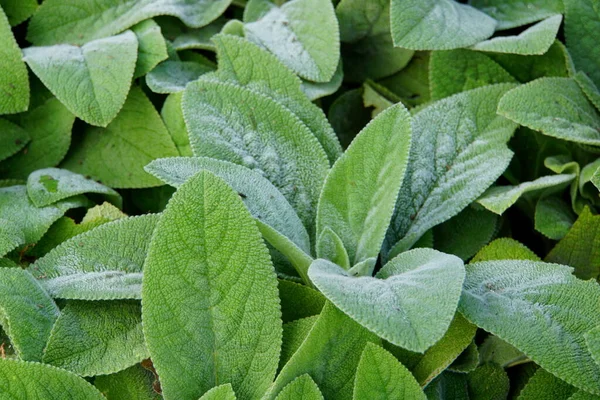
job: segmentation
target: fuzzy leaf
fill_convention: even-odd
[[[513,346],[506,342],[496,336],[489,335],[481,345],[479,349],[480,353],[480,359],[482,364],[491,363],[499,365],[505,368],[513,366],[520,362],[525,362],[529,361],[524,354]]]
[[[319,292],[307,286],[285,280],[280,280],[278,285],[279,291],[279,296],[281,301],[282,317],[284,323],[303,318],[320,314],[326,301],[325,297]]]
[[[30,47],[23,50],[24,59],[32,70],[52,93],[76,116],[90,124],[105,127],[113,120],[123,106],[128,94],[136,63],[138,44],[135,34],[129,30],[122,34],[108,38],[95,40],[80,47],[68,45],[60,45],[40,47]]]
[[[21,59],[21,52],[9,25],[9,21],[3,10],[4,4],[0,2],[0,41],[3,45],[0,48],[0,114],[11,114],[26,111],[28,107],[30,98],[29,84],[29,80],[26,66]]]
[[[577,389],[570,385],[562,381],[540,367],[536,372],[528,381],[526,385],[519,394],[518,400],[545,400],[549,398],[564,399],[569,399],[570,397]]]
[[[479,367],[467,375],[469,399],[478,400],[503,400],[507,399],[510,387],[510,380],[505,370],[500,366],[493,364],[486,364]]]
[[[600,111],[600,90],[589,77],[587,74],[582,71],[578,71],[575,75],[574,78],[582,90],[586,95],[592,104]]]
[[[105,224],[67,240],[30,266],[30,270],[54,298],[89,300],[140,299],[142,270],[150,240],[158,219],[158,214],[126,218]]]
[[[529,24],[564,12],[564,7],[561,0],[470,0],[469,4],[479,9],[494,18],[498,21],[497,30],[503,30]]]
[[[547,237],[554,240],[560,240],[566,235],[576,220],[576,216],[572,209],[571,205],[557,196],[543,197],[538,201],[536,205],[534,218],[535,230]]]
[[[168,57],[165,40],[161,33],[160,27],[153,20],[149,19],[139,23],[131,28],[137,37],[138,45],[138,53],[134,75],[134,79],[145,75],[152,70],[159,63],[167,59]]]
[[[154,391],[152,386],[154,378],[151,372],[147,370],[140,365],[136,365],[114,374],[97,376],[94,380],[94,384],[108,400],[158,400],[162,397]]]
[[[281,340],[281,323],[277,283],[269,255],[254,221],[237,194],[222,179],[203,171],[182,185],[170,201],[159,222],[151,243],[145,266],[142,300],[145,338],[154,364],[160,377],[165,399],[197,399],[202,393],[221,383],[231,383],[239,399],[258,399],[264,394],[274,377],[278,363]]]
[[[9,157],[16,153],[28,144],[31,138],[26,131],[8,120],[0,119],[0,130],[2,133],[0,136],[0,161]]]
[[[503,260],[523,260],[542,261],[539,257],[528,248],[519,242],[510,238],[501,238],[495,240],[478,252],[470,262],[473,263],[482,261]]]
[[[600,63],[600,55],[597,50],[597,44],[594,39],[600,32],[600,3],[594,0],[564,0],[566,12],[565,19],[565,34],[567,47],[576,67],[586,73],[597,86],[600,87],[600,70],[598,66]]]
[[[154,92],[163,94],[180,92],[184,90],[187,84],[196,80],[203,74],[212,71],[211,67],[192,61],[171,61],[169,60],[161,63],[146,76],[146,82],[149,88]]]
[[[213,388],[204,394],[199,400],[236,400],[237,398],[230,383],[228,383]]]
[[[17,224],[11,221],[4,219],[0,218],[0,258],[3,257],[12,250],[16,248],[21,245],[25,244],[25,237],[24,233]]]
[[[294,380],[286,386],[283,389],[276,398],[275,400],[322,400],[324,399],[318,387],[308,374],[304,374]]]

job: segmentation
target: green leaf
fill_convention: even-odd
[[[279,363],[279,371],[283,368],[300,347],[312,329],[319,317],[317,314],[309,317],[299,319],[283,324],[283,330],[281,352]]]
[[[3,11],[4,3],[0,3],[0,42],[4,44],[0,49],[0,114],[11,114],[26,111],[28,107],[30,95],[29,88],[29,80],[26,66],[21,59],[21,52],[9,25],[9,21]]]
[[[470,46],[491,36],[496,26],[496,21],[473,7],[450,0],[391,0],[391,31],[395,46],[417,50],[447,50]]]
[[[347,80],[355,82],[362,82],[367,79],[379,79],[396,73],[407,65],[414,53],[413,51],[394,47],[390,31],[390,2],[386,0],[379,0],[368,2],[357,0],[343,0],[336,7],[336,13],[340,27],[340,38],[342,42],[341,52],[346,68],[344,74]]]
[[[25,237],[23,232],[17,224],[11,221],[1,218],[0,219],[0,258],[3,257],[11,251],[21,245],[25,244]]]
[[[511,367],[517,364],[529,361],[524,354],[513,346],[506,342],[496,336],[489,335],[481,345],[479,349],[481,364],[491,363],[499,365],[505,368]]]
[[[469,50],[460,50],[442,51],[436,51],[431,53],[429,68],[431,93],[432,99],[437,100],[465,91],[492,84],[501,83],[517,83],[517,81],[505,70],[487,55]]]
[[[547,237],[554,240],[560,240],[566,235],[576,220],[576,216],[572,209],[571,205],[560,198],[555,196],[541,198],[536,205],[534,219],[535,229]]]
[[[245,23],[244,30],[247,38],[272,52],[284,64],[305,79],[318,82],[327,82],[333,77],[340,58],[339,35],[339,27],[333,6],[330,1],[315,0],[293,0],[278,7],[273,5],[269,10],[256,21]]]
[[[277,283],[267,249],[253,220],[238,195],[222,180],[204,170],[182,185],[170,201],[159,222],[151,243],[145,266],[142,297],[144,332],[150,354],[160,377],[165,399],[195,399],[217,384],[230,382],[240,399],[258,399],[264,394],[274,377],[278,362],[281,340],[281,324]]]
[[[574,268],[575,275],[581,279],[585,279],[598,278],[600,274],[600,216],[594,216],[591,212],[586,206],[566,235],[546,256],[545,261],[560,264],[568,265]]]
[[[474,50],[489,52],[506,53],[525,55],[541,55],[547,52],[555,40],[562,21],[562,15],[559,14],[546,19],[528,28],[518,35],[514,36],[503,36],[497,37],[478,43],[473,46]]]
[[[573,142],[592,145],[600,145],[600,115],[590,103],[576,82],[570,78],[542,78],[511,90],[502,98],[498,106],[498,113],[520,124],[541,132],[546,135]]]
[[[38,0],[0,0],[0,6],[4,11],[9,21],[11,26],[16,26],[28,19],[35,12],[38,7]]]
[[[379,339],[344,314],[328,302],[308,336],[280,372],[265,399],[272,400],[291,382],[305,374],[310,375],[320,389],[324,397],[329,400],[336,400],[351,399],[353,390],[354,379],[362,350],[368,342],[378,343]]]
[[[156,93],[174,93],[183,91],[188,83],[195,81],[203,74],[212,71],[211,67],[192,61],[164,61],[146,75],[146,83],[151,90]]]
[[[138,45],[138,54],[133,78],[137,78],[145,75],[156,67],[157,64],[167,59],[168,57],[165,40],[161,33],[161,28],[153,20],[149,19],[139,23],[131,28],[137,37]]]
[[[506,186],[494,186],[487,190],[476,202],[492,212],[501,215],[522,197],[532,192],[541,191],[552,192],[561,190],[577,177],[573,174],[561,174],[559,175],[552,175],[544,176],[530,182],[525,182],[515,186],[508,185]]]
[[[151,372],[147,370],[140,365],[136,365],[114,374],[97,376],[94,381],[94,384],[108,400],[158,400],[162,397],[153,390],[153,384],[154,378]]]
[[[30,361],[41,361],[44,348],[49,337],[53,325],[60,313],[59,309],[48,295],[29,273],[19,268],[2,268],[0,272],[0,320],[2,327],[9,337],[17,355],[20,359]]]
[[[394,356],[384,349],[372,343],[367,343],[362,353],[358,366],[355,380],[353,400],[384,400],[401,399],[412,400],[427,399],[421,388],[408,369],[398,362]]]
[[[23,50],[24,60],[50,91],[76,116],[90,124],[105,127],[113,120],[123,106],[128,94],[136,63],[138,44],[136,36],[130,30],[120,35],[89,42],[82,46],[60,45],[40,47],[30,47]]]
[[[513,345],[542,367],[570,384],[593,393],[600,393],[600,365],[595,363],[585,343],[584,334],[600,324],[600,319],[594,311],[595,305],[600,303],[600,287],[594,282],[582,281],[572,275],[572,269],[561,265],[521,260],[505,260],[475,263],[467,266],[467,275],[459,307],[460,312],[473,323]]]
[[[514,85],[500,84],[471,90],[439,101],[417,113],[413,118],[413,139],[407,172],[399,193],[395,211],[384,246],[389,258],[411,247],[426,231],[456,215],[485,191],[502,173],[507,167],[513,153],[505,145],[517,126],[496,113],[497,104],[501,96]]]
[[[355,264],[351,264],[347,251],[342,240],[329,226],[325,226],[317,239],[316,250],[317,257],[326,259],[343,268],[348,271]]]
[[[301,90],[309,100],[314,101],[323,97],[325,97],[335,93],[339,90],[342,85],[344,77],[343,66],[341,58],[332,78],[326,82],[315,82],[303,79],[301,85]]]
[[[82,376],[104,375],[117,372],[136,364],[148,357],[142,330],[141,311],[139,302],[131,301],[91,302],[71,301],[61,310],[61,314],[53,328],[44,353],[43,362],[68,370]]]
[[[21,151],[9,158],[0,162],[0,172],[4,178],[26,179],[29,174],[38,169],[56,166],[66,155],[71,143],[71,131],[76,117],[56,99],[52,97],[39,106],[31,109],[27,112],[19,115],[19,124],[30,136],[31,140]]]
[[[581,390],[576,392],[570,397],[569,396],[569,400],[598,400],[599,396],[594,395],[590,393]]]
[[[429,249],[417,249],[403,253],[386,264],[375,277],[354,277],[342,268],[325,260],[320,259],[313,262],[309,270],[310,279],[324,295],[338,307],[356,321],[381,337],[396,345],[412,351],[423,352],[441,339],[450,324],[455,312],[464,278],[464,270],[462,260],[454,256],[448,255]]]
[[[568,399],[576,390],[574,387],[562,381],[540,367],[533,376],[529,380],[519,395],[518,400],[545,400],[549,398],[562,399]]]
[[[510,238],[501,238],[495,240],[478,252],[470,262],[473,263],[482,261],[503,260],[524,260],[541,261],[541,259],[527,247],[519,242]]]
[[[469,4],[479,9],[492,17],[498,21],[497,30],[505,30],[532,23],[564,12],[564,7],[561,0],[470,0]]]
[[[0,119],[0,131],[3,133],[0,137],[0,161],[9,157],[16,153],[28,144],[31,138],[26,131],[8,120]]]
[[[309,232],[312,233],[319,194],[329,166],[325,152],[305,125],[300,122],[289,110],[267,97],[251,90],[229,84],[199,80],[189,85],[184,93],[183,104],[184,115],[190,134],[190,142],[195,155],[216,158],[246,166],[261,173],[277,187],[295,209]]]
[[[600,363],[600,325],[585,333],[585,340],[589,350],[592,356],[597,363]]]
[[[507,399],[510,387],[510,381],[508,375],[502,367],[492,364],[480,365],[475,371],[468,374],[467,376],[469,399],[476,400],[503,400]]]
[[[566,12],[565,19],[565,34],[567,47],[576,67],[586,73],[597,86],[600,86],[600,71],[597,66],[600,64],[600,55],[597,51],[597,44],[594,39],[600,31],[600,3],[594,0],[564,0]]]
[[[584,71],[579,71],[575,74],[574,78],[579,85],[582,90],[595,107],[600,111],[600,91],[594,83]]]
[[[215,51],[215,45],[212,41],[213,37],[222,31],[228,20],[224,18],[220,18],[201,28],[196,29],[188,27],[176,20],[171,18],[163,18],[159,20],[164,35],[171,43],[174,49],[178,51],[197,49],[198,50],[206,50]]]
[[[183,116],[182,103],[183,92],[177,92],[169,95],[166,99],[161,110],[161,116],[165,125],[169,132],[172,140],[181,156],[192,156],[193,154],[190,146],[188,133]]]
[[[144,20],[160,15],[170,15],[181,19],[186,25],[197,28],[206,25],[221,15],[230,4],[232,0],[199,0],[192,2],[185,0],[110,0],[99,2],[92,0],[49,0],[44,2],[30,22],[27,39],[37,45],[47,45],[61,43],[83,44],[92,40],[113,35],[126,29]]]
[[[319,200],[317,215],[317,236],[328,227],[340,237],[348,254],[351,266],[378,255],[390,220],[407,165],[411,141],[410,115],[402,104],[398,104],[380,114],[360,132],[346,151],[336,162],[326,178]],[[318,256],[328,258],[330,254]]]
[[[448,368],[449,371],[461,373],[468,373],[474,371],[478,367],[479,363],[479,354],[478,347],[474,341],[469,344],[461,354],[456,358]]]
[[[424,389],[429,400],[470,400],[469,398],[466,374],[449,372],[451,371],[447,371],[443,373]]]
[[[106,400],[99,391],[83,379],[67,371],[39,363],[0,359],[0,393],[13,399],[29,399],[60,400],[65,399],[65,394],[68,394],[70,399],[77,400]]]
[[[140,299],[143,266],[151,236],[157,223],[158,215],[146,215],[121,219],[105,224],[67,240],[34,263],[29,269],[54,298],[87,300]]]
[[[0,188],[0,219],[4,219],[10,221],[22,231],[26,244],[34,243],[39,240],[53,223],[58,219],[68,210],[72,208],[82,207],[88,204],[85,198],[78,196],[60,201],[49,206],[38,208],[29,200],[25,185],[18,185]]]
[[[378,82],[400,97],[404,103],[412,107],[426,103],[430,100],[429,75],[429,68],[430,52],[416,52],[408,65],[404,69],[393,75]]]
[[[27,182],[27,193],[32,202],[38,207],[43,207],[56,202],[75,195],[87,193],[96,193],[104,195],[115,204],[120,205],[122,201],[120,195],[115,191],[108,187],[86,178],[83,176],[66,170],[54,168],[47,168],[38,170],[29,175]]]
[[[245,167],[224,161],[203,157],[178,157],[155,160],[145,167],[147,171],[172,186],[179,187],[199,172],[203,170],[207,170],[224,180],[235,190],[236,190],[253,217],[270,226],[280,234],[288,238],[305,253],[310,254],[310,240],[307,232],[298,216],[287,200],[283,196],[271,183],[260,174]]]
[[[286,386],[283,389],[276,398],[275,400],[322,400],[324,399],[318,387],[308,374],[304,374],[294,380]]]
[[[271,98],[287,108],[304,123],[318,140],[327,154],[331,164],[341,155],[342,151],[338,140],[322,110],[310,101],[300,88],[301,82],[296,75],[281,63],[276,57],[247,40],[229,35],[219,35],[213,38],[218,54],[219,68],[215,76],[222,80],[240,85],[259,92]]]
[[[303,318],[320,314],[325,303],[326,299],[321,293],[307,286],[284,280],[280,280],[278,285],[279,289],[279,295],[281,302],[282,318],[284,323]]]
[[[89,176],[112,188],[136,188],[156,186],[160,185],[160,181],[144,171],[143,167],[155,158],[174,156],[178,154],[167,130],[152,104],[139,88],[133,87],[123,108],[115,120],[106,128],[89,127],[80,141],[76,143],[61,166],[74,172]]]
[[[199,400],[236,400],[236,396],[231,385],[232,384],[227,383],[213,388],[204,394]]]

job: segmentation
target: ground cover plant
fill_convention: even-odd
[[[600,133],[600,3],[596,0],[102,0],[0,0],[0,399],[283,400],[460,399],[481,400],[600,399]]]

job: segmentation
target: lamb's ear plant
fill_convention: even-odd
[[[595,38],[600,37],[600,5],[594,0],[198,0],[44,0],[0,1],[0,244],[0,399],[288,400],[455,399],[594,399],[600,397],[600,216],[600,58]]]

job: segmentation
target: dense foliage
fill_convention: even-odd
[[[0,0],[0,399],[330,400],[461,399],[479,400],[600,399],[600,122],[600,2],[593,0],[49,0]]]

